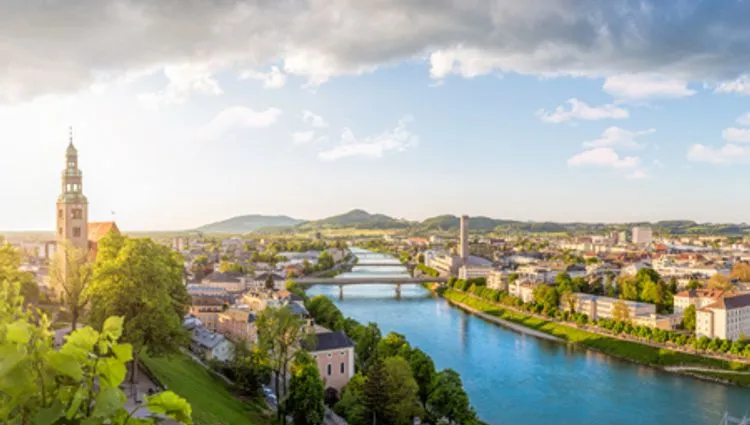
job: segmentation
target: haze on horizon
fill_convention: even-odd
[[[750,2],[708,1],[478,0],[467,10],[461,0],[430,2],[327,0],[188,2],[179,4],[141,0],[45,2],[33,0],[0,4],[0,38],[11,41],[0,46],[0,160],[1,230],[52,230],[69,125],[73,126],[92,221],[115,219],[124,230],[186,229],[244,214],[282,214],[304,219],[323,218],[356,208],[412,220],[450,213],[523,220],[570,222],[621,222],[690,219],[702,222],[746,222],[750,208],[750,186],[744,184],[750,163],[750,48]]]

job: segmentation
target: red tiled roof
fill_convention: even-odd
[[[97,242],[102,238],[107,235],[112,231],[119,235],[120,232],[115,222],[112,221],[108,222],[92,222],[88,223],[88,238],[90,241]]]

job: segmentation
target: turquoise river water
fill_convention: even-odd
[[[706,382],[637,365],[585,350],[520,334],[481,320],[447,304],[444,300],[431,297],[430,292],[418,285],[403,285],[400,299],[396,299],[394,285],[344,285],[343,299],[339,299],[339,288],[335,286],[315,286],[308,291],[311,296],[321,294],[331,297],[344,314],[364,323],[376,322],[384,334],[394,331],[405,335],[412,345],[419,347],[430,355],[439,369],[452,368],[459,372],[472,402],[481,418],[491,424],[605,424],[718,425],[725,411],[735,416],[750,415],[750,390]],[[391,256],[367,254],[351,273],[358,276],[383,274],[399,276],[407,272]],[[383,262],[394,261],[394,267],[366,267],[367,262]],[[354,249],[355,253],[367,252]]]

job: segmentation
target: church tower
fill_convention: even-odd
[[[69,144],[66,151],[66,163],[65,168],[62,172],[62,191],[57,200],[56,230],[57,252],[62,253],[66,245],[87,253],[89,249],[88,234],[88,202],[82,191],[82,174],[78,166],[78,153],[73,143],[72,132],[71,128],[69,139]]]

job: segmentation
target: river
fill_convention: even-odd
[[[481,419],[491,424],[605,424],[718,425],[725,410],[735,416],[750,415],[750,390],[716,384],[640,366],[593,352],[520,334],[486,322],[449,305],[443,299],[431,297],[430,292],[418,285],[403,285],[400,299],[396,299],[394,285],[344,285],[343,299],[339,299],[339,288],[335,286],[315,286],[308,291],[310,295],[324,294],[331,297],[344,314],[364,323],[376,321],[384,335],[391,331],[404,334],[412,345],[421,348],[433,358],[437,368],[452,368],[460,373],[467,392]],[[367,268],[366,262],[398,261],[388,255],[362,256],[359,265],[346,275],[374,275],[384,273],[394,276],[406,275],[403,266]],[[353,249],[356,255],[367,251]]]

